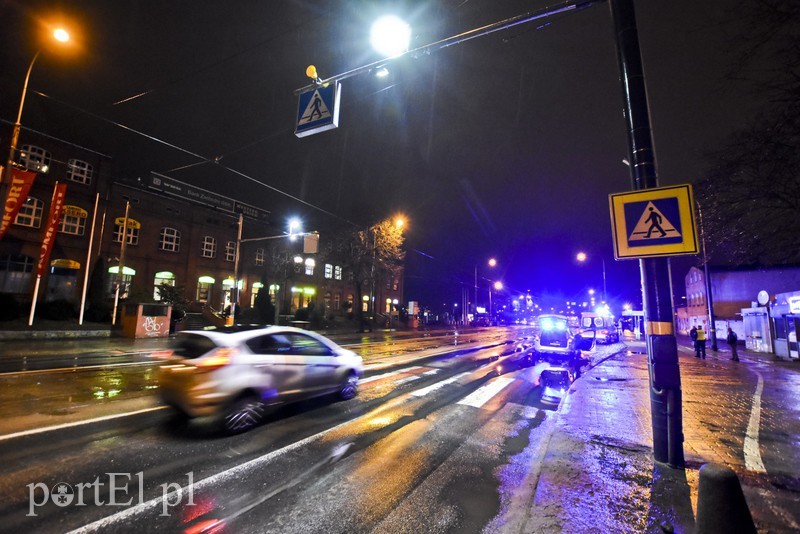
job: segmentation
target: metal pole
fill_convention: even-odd
[[[708,326],[711,344],[711,349],[716,352],[718,347],[715,324],[715,317],[713,307],[711,277],[706,250],[706,243],[704,225],[701,206],[698,201],[697,205],[700,228],[701,241],[703,257],[704,273],[704,278],[706,293],[707,311],[709,322]]]
[[[475,266],[475,274],[474,283],[475,281],[474,290],[474,301],[473,305],[475,309],[475,313],[477,316],[477,305],[478,307],[477,300],[477,293],[478,289],[477,278],[477,263]]]
[[[231,304],[231,309],[230,316],[226,320],[226,324],[230,326],[235,323],[235,315],[239,299],[239,266],[240,246],[242,238],[243,220],[243,215],[240,212],[238,222],[238,230],[237,239],[235,247],[234,268],[234,287],[232,291],[233,297]]]
[[[640,259],[649,366],[651,411],[653,434],[654,459],[675,468],[684,468],[682,421],[682,398],[676,339],[674,329],[673,307],[668,259],[663,258]],[[658,182],[650,128],[649,114],[633,0],[608,0],[615,32],[627,130],[632,188],[636,190],[658,187]]]
[[[126,245],[127,237],[128,217],[129,213],[130,201],[126,201],[126,204],[121,243],[117,277],[117,283],[115,292],[114,305],[112,315],[112,326],[116,324],[116,318],[120,294],[120,288],[124,279],[123,277],[124,269],[124,256]]]
[[[606,276],[606,271],[605,262],[604,258],[601,258],[602,263],[603,285],[603,299],[604,303],[608,303],[607,293]]]
[[[95,227],[96,219],[98,208],[100,194],[97,192],[91,227],[84,276],[84,282],[82,290],[79,318],[79,325],[83,325],[86,298],[88,286],[89,272],[91,264],[91,258]]]
[[[10,184],[11,180],[11,171],[21,128],[21,120],[29,81],[32,69],[41,51],[37,51],[33,57],[28,67],[23,87],[17,118],[13,127],[7,164],[4,173],[5,179],[0,182]]]

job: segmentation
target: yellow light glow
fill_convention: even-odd
[[[313,65],[309,65],[306,70],[306,75],[313,80],[315,80],[318,78],[318,74],[315,66]]]
[[[53,37],[58,41],[63,43],[69,41],[70,37],[68,32],[62,28],[56,28],[53,33]]]

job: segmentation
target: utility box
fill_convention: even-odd
[[[125,337],[138,338],[145,338],[168,337],[169,335],[172,306],[167,304],[153,303],[139,304],[133,303],[129,303],[123,306],[121,320],[122,332]]]

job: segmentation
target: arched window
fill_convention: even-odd
[[[28,170],[41,173],[48,173],[51,160],[51,156],[49,152],[37,146],[29,145],[23,145],[19,153],[19,162]]]
[[[40,200],[33,197],[28,197],[25,202],[20,208],[15,220],[16,225],[34,228],[39,228],[41,224],[43,209],[43,202]]]
[[[170,252],[179,252],[180,246],[180,232],[176,229],[168,227],[162,227],[160,234],[160,242],[159,249]]]
[[[88,212],[80,207],[68,205],[64,207],[60,221],[59,233],[81,236],[84,235],[86,220],[87,220]]]
[[[72,181],[87,185],[91,184],[93,169],[92,165],[84,161],[73,159],[69,159],[67,165],[67,178]]]

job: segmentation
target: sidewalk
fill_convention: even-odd
[[[770,482],[771,474],[747,471],[742,460],[741,442],[729,438],[741,431],[742,411],[749,415],[751,397],[754,387],[745,380],[727,380],[727,376],[739,377],[775,357],[740,351],[741,362],[730,362],[730,352],[720,352],[712,362],[697,360],[684,344],[680,352],[683,404],[683,424],[686,470],[675,470],[653,461],[648,368],[644,343],[629,343],[629,352],[611,358],[576,381],[561,405],[547,449],[526,523],[514,532],[693,532],[697,508],[698,470],[704,464],[710,462],[725,464],[737,472],[759,532],[794,532],[800,519],[800,498],[791,485],[797,483],[797,468],[789,457],[785,459],[790,488],[779,495],[780,486]],[[702,401],[710,389],[726,389],[728,396],[715,403]],[[787,435],[785,439],[790,447],[799,435]],[[718,432],[707,428],[715,422],[720,426]],[[708,381],[712,367],[716,383]],[[783,363],[789,370],[793,363]]]

